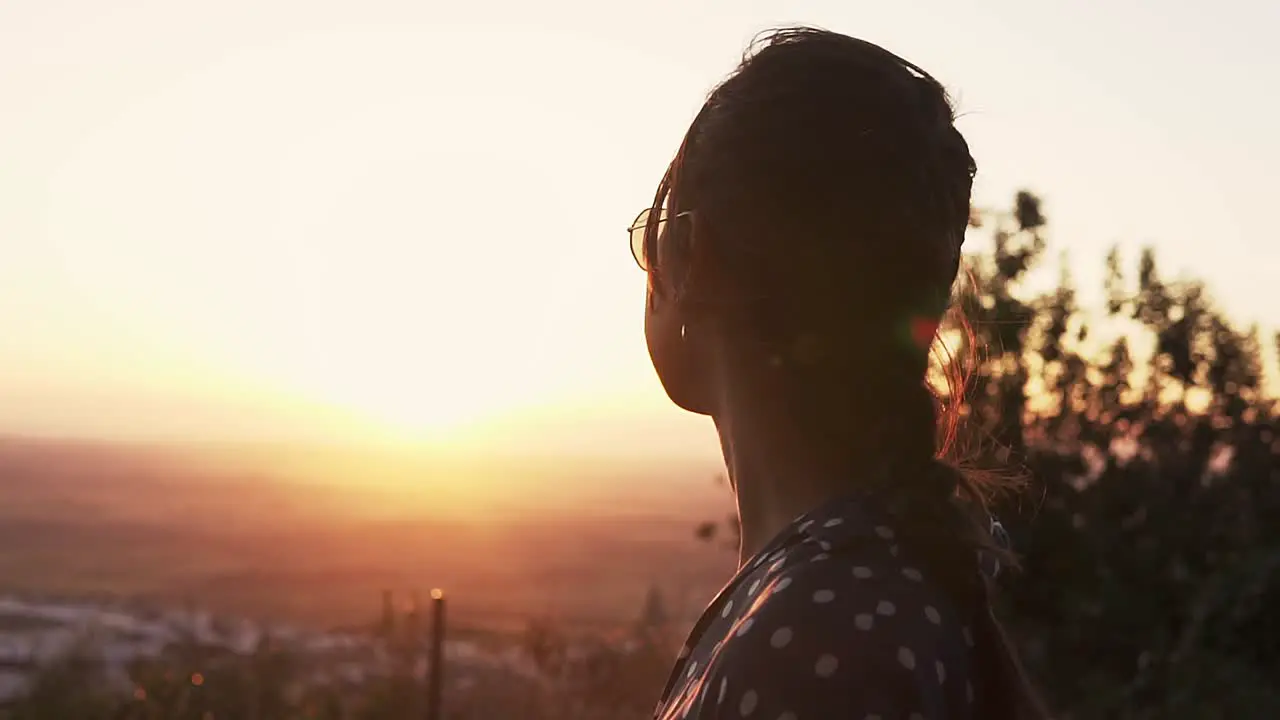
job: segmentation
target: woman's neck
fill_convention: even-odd
[[[766,437],[739,425],[716,421],[730,481],[735,494],[741,534],[739,565],[745,564],[798,517],[832,499],[848,493],[858,481],[847,472],[837,472],[819,462],[817,457],[796,443],[787,443],[774,436]]]
[[[932,457],[933,400],[921,384],[918,397],[907,394],[891,415],[850,425],[838,440],[816,429],[818,424],[794,416],[795,408],[779,399],[787,388],[768,388],[770,377],[737,377],[733,383],[722,382],[713,417],[737,505],[741,533],[740,564],[744,564],[798,517],[833,499],[876,481],[872,476],[920,450],[922,457]],[[931,431],[916,438],[910,432],[914,419]]]
[[[822,490],[794,473],[776,474],[754,466],[739,467],[733,478],[741,535],[739,566],[743,565],[762,549],[796,518],[840,494],[838,489]]]

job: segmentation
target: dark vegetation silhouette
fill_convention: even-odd
[[[971,471],[1015,473],[1028,481],[1018,497],[995,498],[994,509],[1009,530],[1023,568],[1003,575],[1002,615],[1007,618],[1025,662],[1061,718],[1280,718],[1280,513],[1280,406],[1264,387],[1264,342],[1257,329],[1239,330],[1213,304],[1202,282],[1163,279],[1152,250],[1143,251],[1134,273],[1127,274],[1116,249],[1106,257],[1100,312],[1085,312],[1068,273],[1048,292],[1029,292],[1027,278],[1045,262],[1047,223],[1038,197],[1022,191],[1009,211],[975,213],[972,224],[993,234],[994,253],[969,258],[970,272],[959,290],[959,306],[971,330],[963,333],[953,321],[942,362],[961,363],[967,373],[958,460]],[[733,518],[697,527],[698,538],[737,546]]]
[[[1128,269],[1115,251],[1107,257],[1099,311],[1086,312],[1068,274],[1048,291],[1035,291],[1029,277],[1045,269],[1047,221],[1037,197],[1019,192],[1010,210],[974,213],[973,225],[994,236],[994,253],[971,257],[959,301],[973,334],[946,329],[952,351],[939,361],[961,363],[968,372],[959,457],[973,472],[1013,472],[1028,479],[1025,493],[993,500],[1022,561],[1021,571],[1002,574],[1001,611],[1033,676],[1060,718],[1280,718],[1280,488],[1280,407],[1264,386],[1264,340],[1256,329],[1237,329],[1214,305],[1201,282],[1164,279],[1150,250]],[[308,670],[306,661],[268,643],[250,657],[228,658],[191,640],[158,660],[131,668],[132,699],[100,692],[95,668],[72,658],[43,672],[29,696],[0,713],[0,718],[408,718],[422,683],[409,670],[353,686],[336,681],[308,691],[298,681]],[[538,679],[505,673],[450,674],[446,718],[645,718],[655,701],[680,632],[657,591],[650,594],[636,626],[620,636],[584,641],[550,620],[533,618],[521,643]],[[705,541],[735,545],[733,520],[702,524],[695,533]]]
[[[995,254],[977,262],[963,302],[984,351],[967,396],[972,440],[991,439],[977,461],[995,467],[1010,461],[1026,468],[1031,493],[999,508],[1023,558],[1023,572],[1005,577],[1006,613],[1021,640],[1024,657],[1057,707],[1078,717],[1191,718],[1280,718],[1280,621],[1273,610],[1280,601],[1280,406],[1264,387],[1263,341],[1257,329],[1239,330],[1217,309],[1200,281],[1168,281],[1160,275],[1153,251],[1143,251],[1134,274],[1127,274],[1115,250],[1106,258],[1102,313],[1084,313],[1068,275],[1050,292],[1023,297],[1018,285],[1045,253],[1045,220],[1036,197],[1020,192],[1012,212],[984,217],[994,233]]]
[[[42,668],[25,696],[0,707],[1,720],[217,720],[417,720],[426,717],[426,642],[413,609],[404,615],[388,606],[370,630],[379,641],[375,661],[359,663],[363,672],[344,673],[332,662],[319,662],[312,656],[266,635],[248,654],[205,643],[191,633],[168,645],[159,657],[137,661],[114,673],[102,663],[91,633],[59,660]],[[526,661],[520,666],[492,666],[455,661],[446,663],[443,720],[487,720],[491,718],[519,718],[523,720],[643,720],[649,717],[680,637],[660,590],[650,590],[632,625],[619,633],[603,636],[574,632],[550,618],[532,617],[514,649]]]

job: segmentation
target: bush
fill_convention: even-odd
[[[1064,717],[1151,718],[1280,717],[1280,623],[1266,609],[1280,594],[1280,460],[1280,412],[1264,386],[1262,345],[1257,330],[1239,331],[1213,304],[1202,283],[1164,281],[1150,249],[1141,254],[1134,281],[1127,283],[1118,251],[1107,257],[1102,313],[1082,312],[1067,274],[1049,293],[1020,293],[1025,276],[1043,259],[1045,222],[1038,198],[1020,192],[1012,212],[984,217],[994,236],[995,254],[977,260],[963,296],[979,356],[967,397],[969,444],[979,467],[1025,466],[1032,491],[999,506],[1024,562],[1023,572],[1005,577],[1005,609],[1030,668]]]

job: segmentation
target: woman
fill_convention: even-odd
[[[662,385],[676,406],[711,417],[718,431],[741,522],[741,569],[703,614],[677,660],[655,718],[754,718],[766,720],[1002,718],[1043,715],[991,615],[981,558],[998,556],[976,482],[934,459],[938,424],[925,378],[930,346],[956,278],[975,168],[942,86],[918,67],[872,44],[831,32],[802,28],[769,34],[709,97],[672,161],[651,205],[632,226],[633,251],[649,277],[645,328],[649,350]]]

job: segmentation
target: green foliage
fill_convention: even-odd
[[[1278,404],[1265,393],[1259,333],[1237,329],[1213,304],[1201,282],[1167,282],[1150,249],[1141,254],[1134,283],[1127,283],[1118,251],[1106,257],[1102,312],[1089,315],[1079,308],[1068,277],[1050,292],[1030,296],[1021,288],[1026,273],[1044,260],[1043,215],[1035,198],[1021,192],[1012,212],[986,219],[995,229],[995,256],[978,259],[963,300],[979,353],[967,401],[978,465],[1024,467],[1034,490],[1000,508],[1023,560],[1024,572],[1005,578],[1006,612],[1031,670],[1064,716],[1141,718],[1279,717],[1280,625],[1265,609],[1280,596],[1280,440]]]

